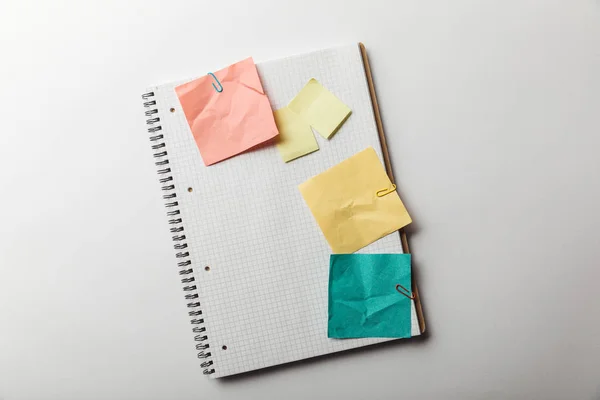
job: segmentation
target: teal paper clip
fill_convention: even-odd
[[[213,88],[219,93],[223,91],[223,87],[219,81],[216,77],[212,72],[209,72],[208,75],[209,75],[215,80],[219,87],[216,86],[215,83],[212,83]]]

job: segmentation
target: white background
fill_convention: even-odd
[[[302,399],[306,398],[383,399],[600,399],[600,94],[600,1],[591,0],[278,1],[40,1],[4,1],[0,7],[1,154],[0,159],[0,393],[1,399]],[[147,85],[197,75],[249,56],[262,60],[363,40],[369,52],[395,172],[403,198],[414,220],[410,236],[429,334],[425,341],[398,342],[218,381],[204,379],[196,358],[144,125],[140,94]]]

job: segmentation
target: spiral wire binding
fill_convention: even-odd
[[[177,263],[182,282],[188,309],[188,315],[192,317],[191,322],[195,334],[196,348],[199,352],[197,357],[202,360],[203,375],[214,374],[213,361],[209,359],[211,355],[207,341],[206,329],[203,325],[204,321],[198,298],[197,288],[191,265],[190,254],[187,250],[186,237],[176,194],[163,135],[157,108],[154,92],[149,92],[142,95],[144,102],[147,130],[150,135],[151,147],[161,186],[169,223],[176,252]]]

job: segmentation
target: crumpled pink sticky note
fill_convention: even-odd
[[[213,82],[218,88],[218,84],[209,74],[175,88],[179,100],[205,165],[213,164],[241,153],[276,136],[278,132],[268,98],[263,90],[257,70],[252,58],[248,58],[214,73],[223,87],[223,91],[218,93],[213,86]]]

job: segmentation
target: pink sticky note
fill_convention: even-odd
[[[214,73],[224,89],[218,93],[212,85],[219,86],[211,76],[207,75],[175,88],[179,100],[205,165],[210,165],[231,157],[275,137],[278,133],[269,101],[262,87],[253,58],[248,58]]]

